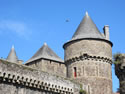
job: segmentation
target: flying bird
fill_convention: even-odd
[[[69,19],[67,19],[66,22],[69,22]]]

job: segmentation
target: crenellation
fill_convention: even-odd
[[[108,26],[104,26],[104,34],[101,33],[87,13],[86,14],[84,18],[78,27],[76,31],[71,40],[64,44],[63,49],[64,47],[65,53],[64,60],[63,60],[54,52],[49,47],[46,42],[24,65],[22,64],[18,64],[20,61],[20,63],[23,61],[18,60],[14,48],[12,48],[7,60],[0,60],[0,92],[7,94],[11,92],[11,94],[79,94],[80,92],[84,92],[84,90],[89,94],[112,94],[112,73],[111,69],[112,61],[112,48],[113,44],[112,43],[109,39],[109,35]],[[124,81],[122,81],[121,85],[124,85]],[[121,80],[123,80],[123,76],[122,78],[118,76]],[[121,67],[123,70],[125,65]],[[5,88],[6,90],[3,89]]]
[[[6,82],[7,81],[10,79],[11,80],[12,79],[12,83],[17,84],[25,85],[26,86],[40,89],[40,87],[46,87],[43,89],[48,90],[49,89],[50,91],[50,88],[56,88],[58,92],[59,91],[62,89],[58,88],[59,87],[63,87],[61,86],[60,85],[60,82],[58,82],[59,80],[56,81],[59,83],[53,83],[55,84],[59,84],[59,85],[54,85],[54,87],[51,87],[51,83],[48,83],[48,80],[47,82],[43,82],[43,80],[41,83],[40,78],[30,77],[32,76],[29,77],[25,75],[27,74],[23,74],[22,76],[19,74],[14,73],[16,72],[9,72],[11,71],[7,72],[3,71],[5,72],[0,72],[0,74],[3,79],[3,82],[4,81]],[[63,91],[72,92],[70,91],[74,92],[70,89],[72,89],[71,86],[70,88],[67,88],[63,89]],[[12,77],[11,79],[8,75],[8,74],[13,76]],[[4,79],[8,79],[6,80],[5,81]],[[67,83],[66,86],[64,87],[67,87]],[[3,65],[4,67],[4,62]],[[52,79],[55,80],[57,79]],[[13,65],[12,67],[14,67]],[[29,71],[28,73],[30,73]],[[62,81],[61,82],[62,84]]]
[[[73,80],[75,80],[79,83],[82,83],[87,86],[88,89],[85,90],[90,94],[112,94],[112,83],[111,74],[112,56],[112,43],[108,40],[106,40],[104,36],[100,33],[95,25],[89,16],[88,15],[84,17],[84,18],[77,29],[71,40],[64,44],[65,56],[65,61],[67,69],[67,77]],[[107,92],[106,89],[107,87],[105,86],[109,86],[109,90]],[[91,87],[91,91],[90,89]]]
[[[74,58],[74,57],[70,59],[65,61],[66,63],[67,64],[73,62],[86,60],[95,61],[99,61],[106,62],[112,64],[112,59],[110,58],[97,56],[87,55],[88,56],[85,55],[84,57],[84,53],[83,55],[77,56]]]

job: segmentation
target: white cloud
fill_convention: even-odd
[[[21,22],[11,21],[0,21],[0,33],[14,33],[19,36],[24,38],[28,38],[31,33],[31,32],[26,24]]]

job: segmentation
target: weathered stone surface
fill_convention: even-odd
[[[55,74],[62,77],[66,77],[66,67],[64,63],[62,63],[55,61],[44,59],[39,59],[41,60],[37,60],[31,63],[28,63],[27,66],[29,66],[43,71],[46,72],[53,74]]]
[[[84,39],[82,40],[74,41],[70,43],[65,46],[65,61],[67,61],[69,62],[66,62],[67,68],[68,77],[74,80],[76,80],[80,83],[83,83],[83,89],[85,89],[88,93],[89,94],[112,94],[112,74],[111,70],[112,56],[112,51],[111,44],[108,43],[104,41],[98,40],[84,40]],[[78,59],[78,58],[73,61],[73,58],[80,57],[78,56],[83,56],[83,59]],[[77,77],[74,76],[74,72],[75,72],[74,68],[76,68],[76,71]]]
[[[72,39],[68,42],[64,44],[65,54],[65,62],[58,57],[46,44],[41,48],[38,51],[29,61],[25,64],[26,66],[8,62],[3,60],[0,60],[0,94],[54,94],[79,94],[79,92],[87,91],[87,94],[112,94],[112,74],[111,70],[112,58],[112,44],[109,39],[109,27],[105,26],[104,30],[104,34],[100,33],[99,31],[94,23],[87,13],[86,12],[86,16],[80,24],[77,30]],[[121,81],[125,82],[124,81],[125,75],[123,74],[119,76]],[[121,68],[124,69],[125,64],[123,64]],[[123,86],[125,85],[123,82],[119,85]],[[125,90],[124,88],[123,91]]]
[[[73,41],[73,42],[66,45],[65,48],[65,60],[67,60],[73,57],[78,56],[82,54],[87,53],[88,55],[92,55],[106,57],[112,59],[112,49],[110,44],[104,41],[98,40],[90,40],[92,39],[88,40],[87,39],[83,40]]]
[[[80,86],[77,84],[65,78],[54,75],[38,70],[22,65],[16,64],[17,63],[12,63],[2,60],[0,60],[0,92],[2,92],[2,94],[45,94],[43,93],[48,94],[65,94],[63,93],[59,93],[59,91],[64,92],[69,92],[71,94],[71,93],[78,94]],[[48,93],[45,93],[46,92]]]

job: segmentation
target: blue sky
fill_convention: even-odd
[[[104,30],[102,29],[104,25],[109,25],[110,27],[110,38],[114,45],[113,48],[113,54],[117,52],[120,52],[125,53],[125,47],[124,43],[125,37],[124,38],[125,32],[125,10],[124,12],[125,6],[125,0],[0,0],[0,44],[1,42],[0,51],[0,57],[6,58],[10,50],[12,45],[14,45],[19,59],[26,61],[42,46],[44,42],[48,42],[46,43],[62,58],[64,58],[64,51],[62,47],[62,45],[66,42],[71,39],[72,36],[83,17],[87,10],[89,14],[101,32]],[[118,87],[118,80],[114,74],[114,70],[113,71],[113,91],[116,91]],[[68,18],[69,22],[65,22]],[[113,68],[114,69],[114,65]]]

